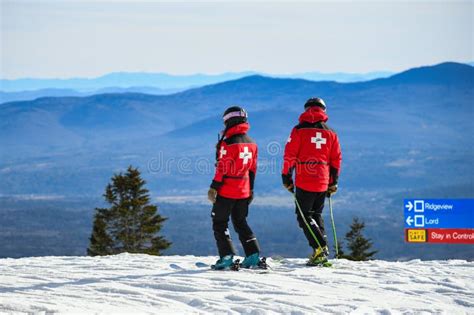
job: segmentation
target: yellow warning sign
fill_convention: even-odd
[[[426,242],[427,240],[426,234],[426,230],[424,229],[407,229],[407,231],[406,238],[407,242]]]

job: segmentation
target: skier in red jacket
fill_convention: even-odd
[[[246,256],[241,266],[245,268],[257,267],[260,263],[259,253],[260,249],[256,237],[247,223],[248,208],[253,198],[253,188],[256,174],[258,149],[256,143],[246,134],[250,127],[247,121],[247,112],[242,108],[235,106],[227,109],[224,113],[223,118],[225,126],[222,136],[216,146],[216,167],[215,176],[208,192],[208,198],[213,205],[212,212],[213,229],[220,257],[214,266],[215,269],[226,269],[234,265],[233,257],[236,253],[228,228],[229,215],[238,234]]]
[[[296,185],[296,199],[312,232],[310,232],[297,208],[297,220],[314,252],[307,264],[316,265],[326,262],[329,253],[322,214],[326,195],[336,193],[338,180],[341,164],[341,150],[337,134],[325,124],[328,119],[325,102],[319,98],[311,98],[304,104],[305,112],[300,115],[298,125],[294,127],[285,147],[284,162],[282,173],[283,186],[293,193]],[[295,183],[293,183],[293,171],[295,171]],[[314,239],[313,234],[317,237],[318,242]]]

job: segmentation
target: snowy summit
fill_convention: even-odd
[[[472,263],[463,260],[390,262],[383,261],[355,262],[344,260],[333,261],[333,268],[306,267],[304,259],[268,259],[271,270],[214,271],[195,263],[211,264],[215,261],[215,257],[175,256],[155,256],[132,254],[121,254],[116,256],[96,257],[44,257],[13,259],[0,259],[0,313],[134,313],[146,313],[161,314],[171,313],[228,314],[272,314],[276,313],[295,314],[328,313],[381,314],[416,313],[472,314],[474,306],[474,271]]]

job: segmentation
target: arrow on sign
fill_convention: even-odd
[[[407,220],[406,218],[406,222],[410,227],[413,222],[414,220],[410,217],[412,216],[408,216]]]
[[[413,205],[411,201],[408,201],[408,202],[409,203],[404,206],[409,210],[407,211],[411,211],[413,209]]]

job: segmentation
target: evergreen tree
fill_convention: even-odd
[[[108,209],[95,208],[96,212],[94,218],[92,236],[91,234],[89,248],[87,249],[87,253],[89,256],[104,255],[108,255],[113,253],[113,242],[111,238],[108,234],[106,230],[106,218]]]
[[[144,253],[154,255],[160,255],[161,251],[169,247],[172,244],[162,237],[158,235],[161,229],[163,223],[166,219],[159,215],[157,206],[150,204],[149,191],[144,188],[145,182],[140,176],[138,169],[130,166],[125,174],[121,173],[112,177],[111,183],[108,184],[103,195],[106,201],[110,204],[110,208],[96,208],[93,229],[88,250],[88,255],[102,255],[115,254],[124,252],[137,253]]]
[[[362,233],[365,226],[364,222],[355,217],[352,222],[350,227],[350,231],[346,234],[345,238],[348,243],[348,249],[350,250],[350,254],[343,257],[350,260],[361,261],[365,261],[370,259],[378,251],[369,251],[373,244],[371,240],[364,237]]]

